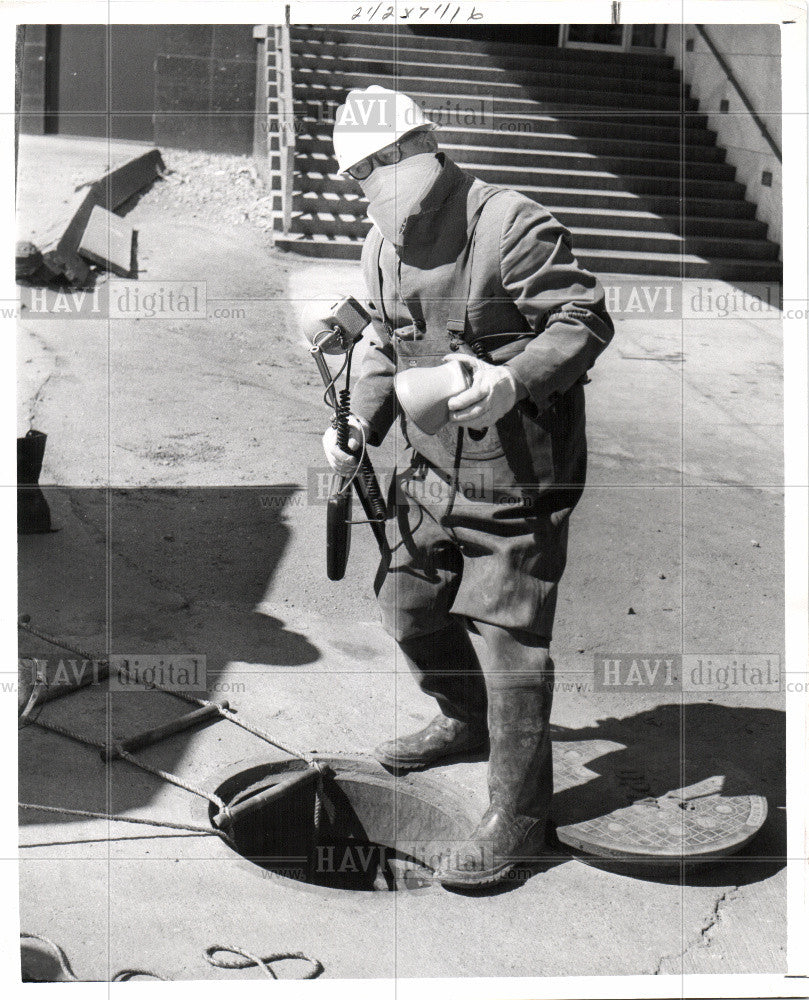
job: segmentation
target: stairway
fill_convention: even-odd
[[[777,245],[766,239],[766,224],[755,219],[755,209],[717,142],[669,56],[663,54],[556,48],[416,34],[407,29],[337,25],[291,27],[293,79],[297,128],[292,233],[276,233],[276,246],[304,254],[357,260],[368,224],[365,201],[357,183],[338,174],[330,143],[334,109],[350,90],[376,83],[406,92],[429,110],[459,103],[492,110],[491,119],[442,127],[437,135],[442,150],[480,179],[515,188],[541,203],[572,232],[575,253],[584,266],[597,273],[776,282],[782,277]]]

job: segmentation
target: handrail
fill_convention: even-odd
[[[779,147],[769,132],[766,126],[753,107],[745,92],[729,65],[716,47],[705,29],[704,25],[695,23],[695,27],[733,86],[745,107],[758,127],[761,134],[766,141],[777,158],[782,163],[782,154]]]
[[[280,164],[280,184],[282,231],[284,235],[288,235],[291,229],[291,222],[294,180],[295,134],[290,27],[287,19],[284,24],[274,25],[275,65],[278,133]]]

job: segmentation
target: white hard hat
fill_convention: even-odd
[[[353,90],[348,93],[345,104],[337,108],[333,133],[333,143],[339,171],[343,172],[361,160],[417,129],[433,129],[438,126],[425,116],[421,108],[408,95],[373,84],[364,90]]]

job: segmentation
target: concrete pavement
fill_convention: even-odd
[[[682,974],[785,971],[784,704],[780,694],[601,694],[591,689],[594,652],[782,652],[783,523],[780,323],[643,317],[622,321],[587,390],[592,483],[574,515],[568,568],[560,594],[554,650],[560,678],[553,714],[558,755],[597,740],[593,771],[643,769],[643,748],[670,740],[673,750],[741,765],[770,801],[770,819],[742,857],[674,878],[632,878],[591,868],[564,856],[522,885],[479,898],[433,889],[396,893],[314,893],[248,871],[218,839],[22,814],[21,926],[59,941],[81,979],[103,979],[121,967],[145,967],[169,978],[255,978],[259,971],[221,972],[202,962],[202,948],[226,940],[255,952],[303,951],[323,961],[327,978]],[[306,502],[307,469],[322,466],[319,438],[326,419],[319,378],[299,339],[298,310],[314,296],[362,289],[357,267],[276,255],[248,228],[230,232],[167,210],[160,193],[142,198],[129,217],[138,230],[145,279],[205,283],[206,318],[131,319],[23,314],[19,334],[21,423],[49,433],[44,476],[58,534],[20,538],[20,606],[39,626],[100,652],[200,652],[238,707],[289,746],[323,752],[363,753],[385,735],[428,720],[433,706],[417,691],[377,622],[372,590],[375,554],[371,532],[355,527],[348,575],[339,585],[325,581],[322,506]],[[195,797],[118,762],[107,783],[98,754],[31,726],[20,734],[20,800],[192,821]],[[144,752],[145,759],[194,781],[262,751],[261,742],[223,721]],[[182,711],[167,695],[125,692],[113,698],[114,732],[135,732]],[[103,693],[89,690],[46,709],[48,719],[101,738],[109,716]],[[431,771],[484,808],[485,762],[475,761]],[[54,651],[24,638],[22,654],[53,657]],[[373,456],[381,471],[394,459],[388,446]],[[568,791],[556,801],[562,813],[575,802]],[[301,974],[290,962],[280,975]]]

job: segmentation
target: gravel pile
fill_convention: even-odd
[[[252,157],[235,155],[162,148],[161,152],[168,171],[163,180],[158,180],[141,198],[142,203],[164,210],[179,212],[185,217],[225,227],[244,225],[255,226],[270,235],[272,230],[272,199],[257,172]]]

